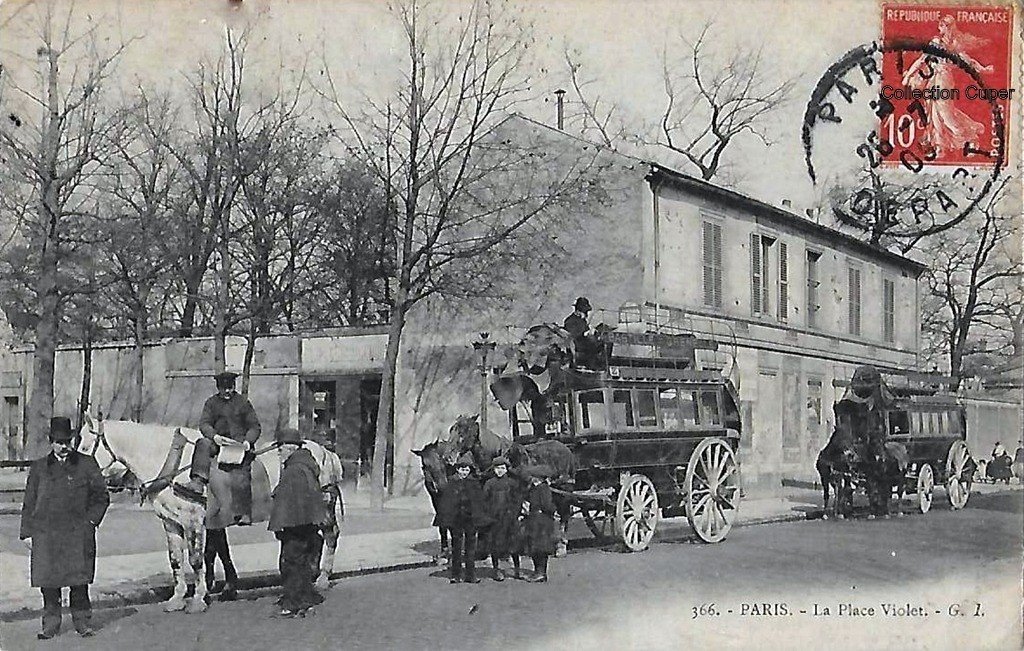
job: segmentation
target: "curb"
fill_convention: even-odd
[[[122,591],[103,592],[91,598],[93,611],[106,610],[158,603],[168,600],[173,592],[173,586],[168,584],[153,587],[131,586]],[[280,575],[276,572],[259,572],[239,577],[237,589],[239,593],[249,593],[248,597],[255,598],[275,593],[280,586]],[[435,560],[418,560],[401,562],[373,567],[346,570],[331,573],[329,580],[333,581],[360,576],[396,572],[435,566]],[[0,612],[0,622],[6,623],[33,619],[42,616],[41,602],[38,606],[23,605],[14,610]],[[247,599],[240,594],[238,601]]]

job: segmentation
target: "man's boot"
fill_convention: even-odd
[[[209,439],[202,437],[196,442],[191,464],[189,480],[178,486],[186,492],[194,494],[200,497],[204,497],[206,487],[209,482],[211,462],[215,452],[214,448],[215,444]]]
[[[61,626],[62,613],[61,598],[61,588],[42,588],[41,591],[43,596],[44,608],[42,619],[42,629],[37,635],[37,639],[43,640],[50,639],[59,634]]]
[[[72,619],[75,628],[79,635],[83,637],[89,637],[93,636],[95,632],[91,624],[92,614],[91,603],[89,598],[87,585],[80,585],[70,587],[70,604]]]

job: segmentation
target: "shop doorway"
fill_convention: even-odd
[[[300,422],[306,430],[333,446],[343,463],[346,483],[358,481],[365,482],[369,476],[372,465],[381,380],[380,374],[338,376],[308,376],[300,379]],[[393,446],[389,445],[385,462],[385,483],[390,485],[393,475]]]

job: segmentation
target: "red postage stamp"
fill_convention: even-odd
[[[882,60],[881,102],[892,104],[881,115],[879,137],[889,145],[883,159],[888,164],[917,164],[967,167],[1006,164],[1005,155],[1011,104],[1020,101],[1020,90],[1011,86],[1011,47],[1013,12],[1011,7],[951,5],[885,4],[883,8],[883,41],[887,45]]]

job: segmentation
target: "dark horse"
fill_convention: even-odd
[[[854,487],[854,470],[858,463],[858,459],[854,449],[852,436],[847,427],[836,427],[828,442],[818,455],[816,466],[822,486],[823,494],[823,518],[828,520],[829,512],[830,488],[835,492],[831,513],[833,517],[842,519],[852,514],[852,499]]]
[[[438,499],[442,490],[446,486],[453,471],[455,462],[461,453],[454,442],[442,440],[437,440],[426,445],[420,450],[413,450],[413,453],[420,457],[425,486],[436,514],[438,509]],[[450,550],[448,529],[437,524],[440,542],[440,553],[436,560],[440,562],[447,558]]]

